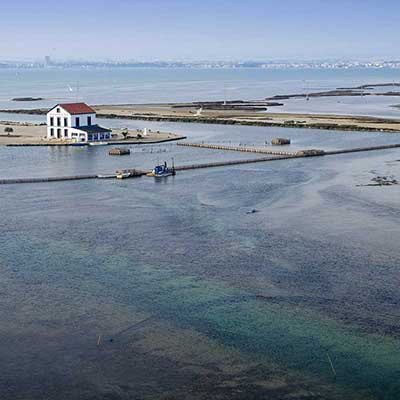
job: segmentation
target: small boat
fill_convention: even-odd
[[[163,163],[165,164],[155,166],[154,169],[149,173],[145,175],[158,178],[164,177],[171,176],[176,174],[174,166],[171,168],[168,167],[166,162]]]
[[[119,179],[125,179],[131,177],[131,173],[129,171],[125,170],[118,170],[120,171],[116,171],[116,178]]]
[[[116,176],[117,179],[125,179],[130,177],[130,173],[124,172],[120,173],[119,172]]]
[[[258,212],[258,210],[254,209],[252,209],[248,211],[247,210],[246,214],[253,214]]]
[[[101,146],[109,144],[107,142],[103,142],[99,141],[100,142],[89,142],[88,144],[91,146]]]
[[[75,143],[71,143],[70,146],[79,147],[86,146],[87,144],[88,143],[77,142],[73,142]]]

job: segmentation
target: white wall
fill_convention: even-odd
[[[61,128],[62,132],[62,137],[64,137],[63,133],[65,128],[67,128],[71,126],[71,118],[70,114],[60,107],[60,112],[58,113],[56,107],[47,114],[47,138],[51,138],[50,134],[51,130],[52,127],[54,131],[54,136],[52,137],[57,137],[56,134],[58,128]],[[57,118],[60,118],[60,122],[61,126],[58,126],[57,122]],[[64,122],[64,118],[67,118],[67,126],[65,126]],[[53,123],[51,126],[51,118],[53,118]]]
[[[87,140],[87,133],[78,129],[72,128],[70,130],[70,135],[71,139],[74,135],[74,138],[79,138],[79,142],[83,141],[86,142]]]
[[[91,113],[89,114],[75,114],[70,116],[71,120],[69,122],[71,127],[76,127],[75,122],[75,118],[78,117],[79,117],[80,122],[80,126],[87,126],[87,117],[91,116],[91,125],[95,125],[96,123],[96,115],[95,113]]]
[[[47,138],[57,137],[57,129],[61,128],[61,138],[66,138],[71,139],[71,130],[70,128],[75,126],[75,118],[79,116],[80,122],[80,126],[87,126],[87,117],[90,116],[92,120],[90,124],[95,125],[96,123],[96,113],[81,114],[71,115],[65,110],[61,107],[56,107],[47,114]],[[64,135],[64,129],[68,129],[68,136],[66,137]],[[53,128],[54,132],[54,136],[50,136],[51,128]],[[57,122],[57,118],[60,118],[60,126],[58,126]],[[53,125],[50,125],[50,121],[53,116]],[[64,118],[67,118],[67,125],[64,124]],[[61,112],[57,112],[57,108],[59,108]]]

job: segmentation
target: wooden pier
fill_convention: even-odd
[[[248,152],[252,153],[265,154],[287,156],[298,156],[297,152],[282,151],[278,150],[274,150],[266,148],[255,147],[235,146],[229,146],[217,144],[198,143],[184,142],[180,142],[176,145],[181,146],[210,149],[217,150],[233,151],[242,152]]]

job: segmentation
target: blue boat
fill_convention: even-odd
[[[158,178],[162,177],[165,177],[173,175],[175,175],[175,169],[174,167],[170,168],[168,167],[166,162],[163,163],[165,164],[155,166],[153,170],[149,173],[146,175],[149,176]]]

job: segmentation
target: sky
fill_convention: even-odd
[[[279,60],[356,59],[400,59],[400,0],[176,0],[65,0],[1,0],[0,5],[0,59],[42,59],[46,54],[57,60],[76,59],[101,59],[149,61],[158,60]]]

